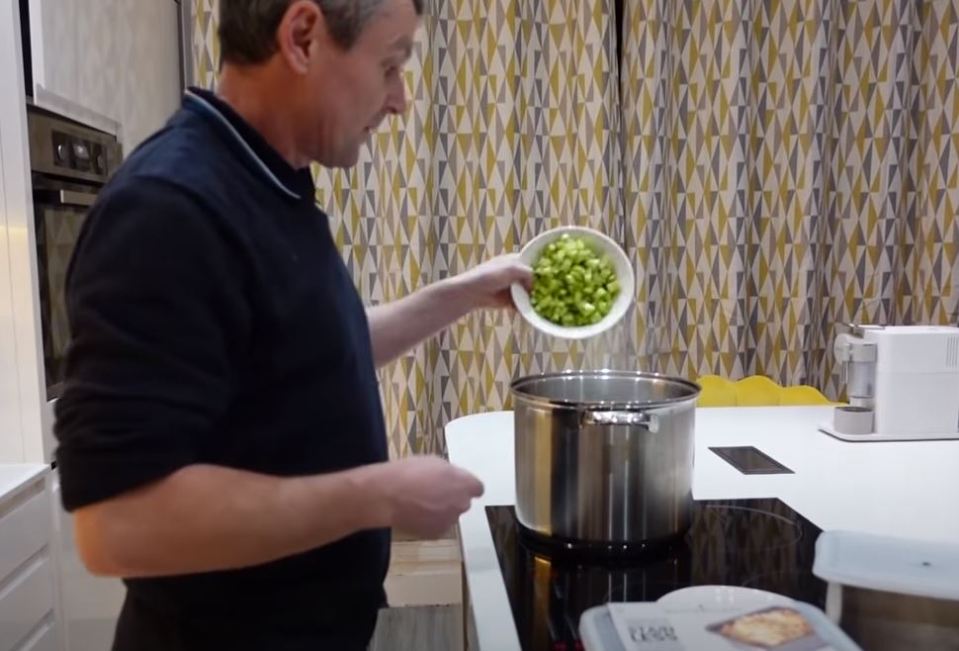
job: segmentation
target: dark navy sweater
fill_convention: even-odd
[[[131,490],[192,464],[212,464],[279,476],[324,473],[387,460],[384,425],[364,308],[332,239],[327,216],[316,207],[310,171],[293,169],[242,119],[210,93],[192,89],[166,127],[137,149],[105,188],[84,225],[67,278],[67,302],[73,341],[68,355],[64,391],[56,406],[57,457],[65,506],[72,510]],[[130,581],[117,648],[152,649],[145,639],[173,629],[177,633],[156,648],[311,649],[368,637],[383,595],[382,585],[388,563],[389,533],[369,530],[310,552],[250,569]]]

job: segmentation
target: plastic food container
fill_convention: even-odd
[[[864,648],[873,651],[908,649],[959,649],[959,544],[933,543],[851,532],[830,531],[822,533],[817,541],[813,573],[828,583],[826,614]]]

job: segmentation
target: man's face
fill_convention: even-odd
[[[402,70],[410,55],[419,20],[411,0],[385,0],[351,48],[346,51],[337,45],[322,28],[315,47],[311,48],[311,62],[305,81],[307,115],[303,116],[306,154],[326,167],[350,167],[356,164],[360,150],[387,115],[401,114],[407,109]]]

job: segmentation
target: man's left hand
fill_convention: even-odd
[[[517,254],[509,254],[494,258],[452,278],[451,283],[455,289],[457,299],[464,301],[468,310],[480,308],[504,308],[513,306],[510,290],[511,284],[520,283],[529,291],[533,281],[533,271],[519,259]]]

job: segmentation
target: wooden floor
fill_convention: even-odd
[[[384,609],[380,613],[375,634],[369,651],[463,651],[463,641],[462,606],[457,604],[441,606],[407,606]]]

